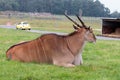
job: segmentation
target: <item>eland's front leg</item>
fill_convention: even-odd
[[[78,65],[84,64],[83,63],[82,54],[80,52],[77,56],[76,54],[73,64]]]
[[[80,65],[84,64],[83,63],[82,53],[80,56]]]

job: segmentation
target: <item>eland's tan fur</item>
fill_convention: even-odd
[[[42,35],[42,36],[37,38],[37,39],[21,43],[14,45],[9,48],[6,53],[6,57],[9,59],[14,60],[25,62],[31,62],[44,63],[48,63],[60,66],[69,67],[74,67],[75,65],[79,65],[83,63],[82,56],[82,51],[86,42],[86,41],[91,42],[96,42],[96,39],[94,34],[91,28],[86,26],[80,18],[80,17],[77,16],[81,23],[82,23],[82,27],[65,14],[66,17],[72,21],[75,25],[73,25],[75,31],[67,35],[48,34]]]

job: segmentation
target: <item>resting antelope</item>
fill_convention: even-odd
[[[31,62],[44,63],[48,63],[53,64],[59,66],[70,67],[74,67],[75,65],[79,65],[83,63],[82,56],[82,51],[86,42],[96,42],[96,38],[91,28],[86,26],[80,18],[78,15],[77,17],[82,24],[82,26],[77,23],[65,14],[65,16],[69,19],[74,23],[73,28],[74,26],[75,31],[67,35],[48,34],[45,34],[40,37],[39,37],[36,39],[29,41],[17,44],[14,45],[9,48],[6,53],[6,57],[9,59],[14,60],[25,62]]]

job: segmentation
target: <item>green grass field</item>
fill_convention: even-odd
[[[28,21],[26,22],[30,23],[32,29],[43,30],[50,31],[65,32],[69,32],[73,31],[72,25],[74,24],[64,16],[62,15],[56,15],[52,17],[47,16],[47,20],[46,17],[33,18],[27,17],[29,18],[17,18],[11,17],[10,19],[8,18],[0,18],[0,25],[6,25],[8,22],[12,24],[10,25],[13,25],[22,21]],[[96,18],[90,17],[82,17],[83,20],[87,26],[91,26],[93,29],[101,29],[101,18],[98,18],[94,17]],[[80,23],[76,17],[74,16],[69,16],[72,18],[80,24]],[[98,31],[95,30],[96,35],[97,34],[102,34],[100,33],[102,32]]]
[[[84,51],[83,52],[83,58],[84,62],[83,65],[79,66],[77,66],[74,68],[68,68],[60,67],[49,64],[45,64],[27,63],[23,63],[14,61],[10,61],[6,60],[6,55],[5,53],[8,48],[12,45],[22,41],[32,40],[40,36],[42,34],[33,33],[20,30],[6,29],[0,28],[0,80],[120,80],[120,73],[119,75],[120,69],[120,41],[109,41],[97,40],[97,43],[95,44],[88,43],[85,47]],[[60,31],[64,32],[64,30],[62,28]],[[53,24],[48,21],[49,25],[51,24]],[[46,29],[46,30],[50,29],[51,31],[50,27]],[[62,25],[64,24],[60,22]],[[33,24],[35,25],[37,26],[37,24]],[[32,23],[32,22],[33,21],[29,22]],[[68,25],[70,25],[69,22]],[[38,27],[34,27],[37,28],[39,28]],[[45,26],[44,23],[43,25]],[[38,25],[40,25],[39,23]],[[53,27],[52,29],[54,29]],[[71,30],[72,32],[72,29]]]
[[[68,68],[60,67],[48,64],[44,64],[28,63],[24,63],[13,61],[7,61],[5,55],[6,50],[12,45],[22,41],[25,41],[32,40],[40,36],[41,34],[34,33],[22,31],[23,30],[4,29],[0,28],[0,80],[119,80],[120,78],[120,73],[119,75],[120,69],[119,70],[120,62],[119,60],[120,56],[120,47],[120,41],[108,41],[98,40],[96,44],[95,45],[90,43],[87,44],[84,50],[83,55],[84,64],[80,66],[76,66],[75,68]],[[64,32],[69,32],[73,31],[72,27],[72,23],[63,16],[58,16],[56,17],[61,19],[60,20],[50,19],[52,20],[44,19],[24,18],[23,19],[17,18],[19,19],[13,18],[10,19],[6,18],[0,18],[0,24],[5,24],[9,21],[12,25],[21,21],[27,21],[31,24],[32,28],[32,29],[43,30],[51,31]],[[92,26],[92,28],[97,29],[101,29],[101,25],[100,20],[99,18],[93,18],[91,22],[91,18],[87,18],[85,17],[83,18],[86,24]],[[100,34],[100,32],[99,31],[95,31],[96,34]]]

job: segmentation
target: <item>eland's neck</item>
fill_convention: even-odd
[[[83,50],[84,47],[86,42],[84,36],[84,32],[81,32],[81,34],[74,33],[74,34],[67,37],[66,38],[67,42],[69,46],[69,47],[74,55],[78,55],[76,54]]]

